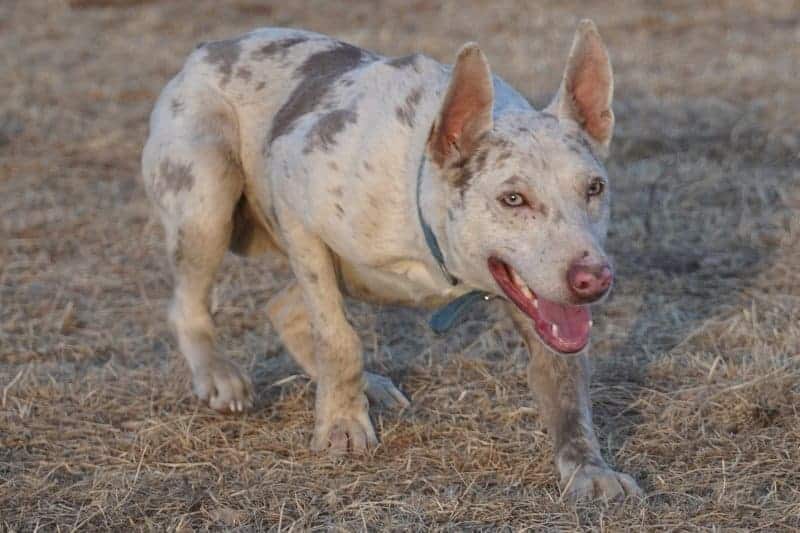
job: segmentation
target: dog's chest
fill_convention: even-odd
[[[423,262],[411,260],[398,261],[380,268],[381,269],[351,264],[340,258],[340,271],[343,288],[348,295],[357,299],[374,303],[429,308],[439,307],[465,293],[466,289],[462,286],[452,286],[444,280],[438,271],[431,271],[430,267]]]

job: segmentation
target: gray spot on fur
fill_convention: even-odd
[[[419,72],[419,69],[416,63],[418,54],[414,54],[401,57],[393,58],[387,61],[386,64],[397,69],[402,69],[406,68],[410,66],[414,68],[415,71]]]
[[[396,114],[400,122],[413,129],[415,123],[416,108],[420,101],[423,93],[422,91],[422,87],[417,87],[410,92],[405,99],[404,104],[396,108]]]
[[[462,158],[454,163],[451,167],[451,171],[453,174],[452,184],[461,191],[461,197],[468,188],[471,180],[473,176],[472,169],[468,158]]]
[[[534,211],[535,211],[541,214],[542,216],[547,217],[548,214],[550,210],[548,206],[545,204],[539,202],[535,202],[537,203],[534,203]]]
[[[337,134],[344,130],[348,124],[354,124],[357,120],[357,113],[351,110],[345,109],[339,109],[327,113],[321,116],[308,132],[306,136],[306,144],[303,150],[304,155],[310,153],[317,149],[327,152],[336,144],[335,138]]]
[[[255,60],[262,60],[271,58],[276,55],[282,59],[286,56],[290,48],[296,45],[307,41],[307,37],[297,36],[273,41],[252,52],[251,57]]]
[[[568,133],[564,135],[564,141],[569,150],[577,154],[586,154],[590,156],[597,165],[602,166],[590,144],[582,135]]]
[[[174,98],[170,104],[170,109],[174,118],[181,114],[184,109],[184,104],[180,99]]]
[[[235,65],[239,58],[241,53],[241,46],[240,42],[241,38],[236,39],[212,42],[205,45],[206,55],[205,61],[210,64],[216,66],[221,77],[220,85],[224,86],[229,82]]]
[[[512,143],[508,139],[498,136],[493,135],[486,133],[481,140],[487,142],[491,146],[495,147],[499,149],[501,148],[506,149],[511,147]]]
[[[571,133],[565,133],[564,136],[565,142],[573,144],[580,144],[588,148],[588,143],[581,137],[575,134]]]
[[[344,216],[345,212],[342,206],[337,202],[335,205],[336,211],[337,211],[337,215],[340,219],[341,218]]]
[[[489,150],[487,149],[481,149],[477,154],[475,158],[475,170],[478,172],[482,172],[485,168],[486,163],[488,158]]]
[[[252,77],[252,72],[249,68],[245,67],[242,67],[238,68],[236,73],[236,77],[244,81],[249,81]]]
[[[264,89],[266,85],[266,82],[262,81],[255,86],[255,90],[258,91],[260,91]]]
[[[508,150],[501,153],[497,156],[496,161],[498,163],[500,163],[508,159],[512,156],[512,151]]]
[[[498,137],[494,137],[489,134],[484,134],[478,141],[478,145],[471,154],[455,162],[450,168],[451,176],[450,181],[456,188],[460,190],[462,198],[475,174],[483,171],[487,162],[490,150],[493,148],[508,150],[510,143],[506,140]]]
[[[336,80],[346,72],[356,67],[365,59],[373,60],[377,58],[373,53],[343,42],[336,42],[332,48],[318,52],[308,57],[306,61],[295,71],[295,76],[307,79],[312,76],[321,77],[333,76]]]
[[[303,116],[315,110],[321,104],[335,82],[346,73],[358,67],[365,60],[373,60],[376,56],[361,49],[345,43],[335,43],[333,47],[316,53],[308,57],[305,62],[296,69],[294,75],[301,80],[287,100],[274,117],[272,128],[268,137],[268,144],[272,143],[276,138],[291,132],[296,121]]]
[[[164,159],[160,164],[156,187],[158,194],[162,194],[169,192],[176,194],[184,190],[188,191],[191,190],[194,184],[194,179],[191,163],[175,163],[168,159]]]
[[[184,241],[183,228],[179,227],[177,233],[175,240],[175,246],[172,252],[173,267],[179,267],[183,261],[184,257]]]

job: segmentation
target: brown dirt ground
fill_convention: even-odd
[[[77,0],[2,0],[0,6],[0,530],[138,529],[395,529],[623,529],[800,529],[800,133],[800,3],[791,1],[501,2],[454,1],[314,2]],[[525,352],[507,322],[491,320],[493,310],[476,311],[452,334],[437,338],[426,328],[424,312],[352,305],[352,318],[364,338],[369,366],[390,374],[414,400],[406,412],[374,412],[382,443],[371,457],[334,460],[309,454],[313,386],[291,365],[265,320],[264,302],[289,274],[269,274],[265,259],[228,259],[220,276],[216,312],[223,350],[249,368],[258,386],[258,408],[242,418],[219,416],[196,404],[190,394],[186,371],[168,331],[164,311],[171,285],[160,232],[139,184],[139,157],[153,100],[195,43],[271,24],[315,29],[391,55],[420,51],[447,62],[467,39],[479,41],[498,72],[540,104],[550,97],[558,81],[575,24],[586,15],[596,21],[615,61],[618,128],[609,167],[615,195],[610,249],[618,265],[619,283],[610,302],[598,312],[593,393],[604,452],[613,464],[636,477],[649,494],[643,504],[568,506],[560,501],[549,445],[524,379]]]

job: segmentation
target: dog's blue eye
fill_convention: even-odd
[[[502,203],[509,207],[519,207],[524,205],[527,203],[525,197],[519,193],[513,192],[502,195],[500,199]]]
[[[589,198],[598,196],[602,194],[605,187],[605,183],[603,179],[599,177],[596,177],[591,180],[587,189],[587,195]]]

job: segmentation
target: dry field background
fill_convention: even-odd
[[[0,527],[15,531],[84,529],[371,529],[626,529],[800,529],[800,80],[800,3],[788,1],[495,2],[427,0],[268,2],[246,1],[0,0]],[[604,452],[613,464],[637,478],[649,495],[642,504],[568,506],[560,502],[549,445],[524,379],[525,352],[509,325],[491,309],[476,310],[454,333],[438,338],[426,328],[424,312],[354,305],[349,310],[367,349],[368,366],[391,375],[413,399],[406,412],[373,412],[383,442],[371,457],[334,460],[308,453],[314,388],[292,365],[266,321],[264,303],[290,274],[269,274],[268,259],[227,259],[219,279],[216,316],[223,349],[251,371],[257,385],[258,407],[243,418],[216,415],[192,400],[186,371],[168,331],[164,310],[171,285],[160,232],[139,184],[139,157],[153,100],[196,43],[271,24],[314,29],[393,56],[419,50],[448,63],[462,41],[478,40],[498,72],[540,105],[555,91],[576,22],[587,15],[596,21],[615,62],[618,129],[609,166],[615,196],[609,248],[618,266],[619,285],[596,319],[594,405]]]

